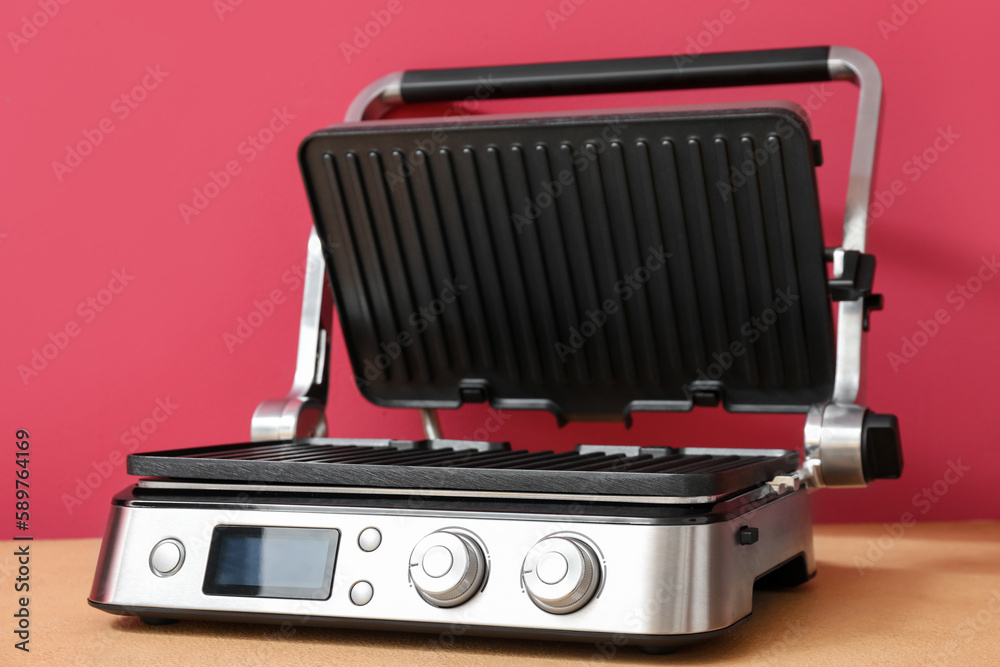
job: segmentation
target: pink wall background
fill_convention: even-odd
[[[172,3],[9,1],[0,9],[2,105],[0,277],[4,321],[0,341],[0,475],[13,477],[15,430],[31,431],[32,531],[37,537],[99,536],[110,496],[127,483],[122,457],[131,452],[246,440],[252,411],[261,399],[283,395],[291,381],[302,286],[297,280],[311,220],[295,160],[296,146],[309,132],[339,121],[352,97],[373,78],[401,69],[670,54],[698,47],[718,51],[840,43],[867,51],[882,68],[886,89],[878,185],[885,206],[874,209],[869,248],[878,255],[877,288],[886,294],[887,311],[875,314],[869,344],[869,394],[872,407],[901,417],[907,466],[903,479],[862,489],[816,494],[815,515],[821,521],[896,521],[908,511],[925,521],[998,516],[998,341],[1000,278],[978,284],[977,273],[994,277],[982,260],[1000,254],[997,212],[998,5],[990,2],[855,0],[819,4],[762,0],[709,0],[697,3],[511,0],[501,3],[387,1],[248,3],[225,0]],[[533,449],[565,449],[580,441],[674,445],[800,447],[803,416],[739,416],[707,410],[681,415],[639,415],[631,432],[615,424],[573,425],[558,431],[549,414],[505,413],[496,437]],[[811,103],[815,137],[822,138],[827,162],[818,172],[829,243],[839,239],[856,93],[848,83],[811,86],[494,103],[491,111],[776,99]],[[330,420],[335,435],[420,437],[415,411],[386,411],[365,403],[351,382],[341,337],[334,340]],[[248,339],[230,352],[222,337],[275,291],[282,301]],[[448,435],[470,436],[487,422],[486,408],[473,406],[441,416]],[[235,173],[199,213],[186,220],[180,209],[229,165]],[[6,534],[14,482],[0,483],[0,534]],[[54,341],[45,368],[25,376],[35,353]],[[915,335],[922,344],[902,365],[891,361]],[[271,143],[254,147],[248,138],[271,126]],[[385,23],[368,40],[357,38],[375,16]],[[943,322],[925,340],[917,332],[937,315]],[[82,143],[85,156],[67,158],[67,147]]]

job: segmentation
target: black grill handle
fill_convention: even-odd
[[[653,57],[483,67],[408,71],[403,74],[400,86],[402,101],[409,103],[442,102],[468,99],[488,99],[591,94],[796,83],[832,80],[828,62],[830,46]]]

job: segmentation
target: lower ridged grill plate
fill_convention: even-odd
[[[420,441],[307,439],[291,441],[239,444],[129,455],[128,472],[133,475],[182,479],[283,484],[507,492],[568,494],[703,497],[723,497],[760,485],[777,475],[793,472],[798,466],[798,455],[794,451],[580,445],[574,451],[561,453],[512,450],[507,444],[443,440]]]

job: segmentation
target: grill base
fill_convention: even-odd
[[[160,619],[192,618],[305,625],[442,633],[461,628],[462,634],[591,642],[610,637],[633,646],[672,646],[708,639],[751,614],[755,582],[786,571],[799,575],[786,583],[799,583],[815,572],[808,494],[802,490],[755,500],[750,493],[723,512],[717,504],[690,508],[531,503],[517,509],[505,503],[452,503],[439,499],[429,504],[377,501],[364,505],[348,500],[329,502],[270,492],[201,494],[130,489],[115,498],[89,602],[104,611]],[[217,524],[336,529],[341,534],[330,598],[321,600],[207,596],[201,593],[213,527]],[[535,607],[522,588],[521,567],[526,554],[539,540],[558,534],[588,541],[598,556],[601,568],[601,588],[587,605],[571,614],[555,615]],[[407,557],[420,539],[436,530],[463,530],[481,540],[489,567],[483,586],[472,599],[456,608],[430,606],[414,589],[407,576]],[[150,547],[169,537],[186,546],[185,564],[170,578],[157,577],[149,570]],[[375,594],[364,606],[351,603],[350,589],[358,581],[370,582]],[[381,532],[381,545],[369,553],[360,548],[360,534],[372,526]],[[758,529],[760,539],[749,545],[739,538],[746,525]]]

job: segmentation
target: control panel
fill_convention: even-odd
[[[326,600],[331,594],[340,531],[335,529],[310,529],[278,527],[219,525],[214,528],[202,588],[204,595]],[[460,606],[481,591],[489,574],[486,550],[476,535],[453,527],[428,534],[415,545],[409,557],[409,577],[413,588],[428,604],[443,608]],[[601,567],[594,549],[579,538],[550,536],[536,543],[525,556],[521,570],[521,584],[532,602],[544,611],[555,614],[566,614],[580,609],[594,596],[601,579]],[[149,555],[149,566],[154,575],[164,578],[176,574],[183,564],[185,551],[182,541],[171,537],[157,542]],[[357,606],[365,606],[375,594],[372,584],[364,579],[351,585],[350,599]],[[362,551],[371,553],[381,545],[381,531],[369,526],[359,533],[357,544]]]

